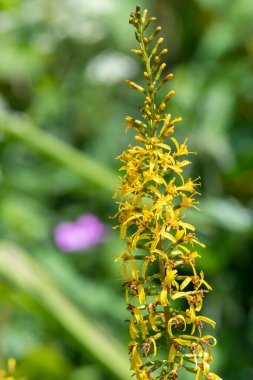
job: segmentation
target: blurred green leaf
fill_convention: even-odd
[[[82,380],[86,379],[97,380],[102,380],[101,374],[99,372],[95,367],[91,366],[86,366],[78,369],[73,372],[70,377],[69,380]]]
[[[69,378],[71,368],[70,363],[67,362],[65,356],[61,355],[60,351],[53,347],[41,347],[26,355],[22,362],[22,364],[17,366],[17,376],[24,376],[28,379],[47,380],[61,380],[64,378]]]
[[[49,276],[27,253],[12,245],[2,243],[0,246],[0,272],[10,281],[27,293],[38,302],[45,307],[68,332],[88,351],[109,371],[119,379],[124,380],[130,380],[130,372],[128,363],[124,350],[116,340],[111,336],[107,334],[103,327],[95,321],[91,321],[72,304],[55,283],[54,279]]]
[[[46,237],[48,233],[47,225],[45,221],[44,211],[40,203],[34,200],[27,196],[15,193],[9,194],[0,200],[0,210],[2,217],[1,223],[5,224],[7,229],[13,234],[14,233],[20,234],[24,236],[28,239],[42,239]]]
[[[217,224],[226,229],[232,231],[236,232],[249,231],[253,226],[253,219],[251,214],[248,209],[242,206],[237,200],[232,198],[228,199],[224,199],[212,197],[209,196],[205,201],[202,201],[202,209],[207,219],[212,220]]]
[[[113,193],[116,187],[117,181],[116,175],[107,168],[90,157],[80,152],[63,141],[46,132],[40,130],[33,125],[32,122],[21,117],[13,116],[0,110],[0,130],[7,135],[14,137],[30,145],[31,147],[48,156],[52,159],[58,162],[97,186]]]
[[[110,287],[98,282],[100,280],[95,281],[81,275],[74,267],[70,265],[70,260],[67,260],[67,257],[56,252],[42,252],[39,248],[36,251],[36,259],[43,267],[45,271],[53,277],[56,283],[60,285],[60,286],[69,297],[82,307],[84,311],[88,311],[98,318],[104,317],[105,315],[110,316],[116,319],[123,320],[125,315],[125,305],[124,298],[116,294]],[[86,258],[84,255],[84,259],[89,260],[88,254],[86,254]],[[111,265],[114,265],[112,256],[111,258]],[[115,284],[114,280],[111,284]]]

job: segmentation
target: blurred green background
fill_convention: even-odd
[[[116,207],[111,199],[117,182],[118,163],[114,158],[131,142],[131,134],[124,134],[124,115],[137,115],[136,106],[141,104],[141,96],[124,86],[124,78],[142,82],[142,68],[129,51],[136,46],[128,18],[136,3],[132,0],[0,0],[0,209],[1,213],[0,230],[0,293],[1,301],[0,324],[0,353],[2,361],[11,355],[17,358],[19,375],[26,375],[29,380],[109,380],[129,380],[128,359],[125,349],[128,339],[124,296],[120,281],[120,266],[113,261],[122,248],[109,216],[114,214]],[[215,291],[206,298],[205,312],[217,321],[216,335],[220,343],[214,352],[215,360],[214,369],[227,380],[251,380],[253,376],[253,283],[252,279],[253,213],[253,135],[252,131],[253,109],[253,0],[139,0],[139,4],[158,17],[169,49],[168,66],[175,75],[170,87],[177,92],[171,104],[171,113],[185,119],[177,133],[178,140],[190,137],[190,148],[198,153],[188,174],[193,177],[202,176],[202,213],[194,213],[191,218],[198,227],[200,237],[207,245],[200,264]],[[53,242],[53,230],[58,223],[67,220],[73,221],[86,212],[96,215],[107,225],[106,241],[94,248],[77,254],[64,254]]]

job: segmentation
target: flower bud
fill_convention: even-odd
[[[140,56],[143,56],[143,52],[141,50],[131,49],[131,53],[132,51],[135,55],[136,54]]]
[[[164,40],[161,36],[161,38],[159,38],[154,48],[151,53],[151,55],[155,55],[161,44],[162,44]]]
[[[166,66],[166,63],[162,63],[164,64],[161,64],[160,68],[159,68],[155,77],[155,81],[158,81],[159,80],[162,73]]]
[[[142,25],[143,24],[145,24],[148,12],[148,11],[146,8],[143,12],[141,20]]]
[[[161,29],[162,29],[161,26],[158,26],[155,30],[151,35],[149,38],[150,43],[152,40],[153,42],[153,40],[156,36],[156,35],[160,33]]]
[[[171,91],[167,94],[165,98],[165,102],[167,102],[175,93],[175,91],[171,90],[173,91]]]
[[[145,93],[145,89],[134,82],[130,80],[125,80],[125,83],[130,87],[139,91],[143,93]]]
[[[164,48],[166,49],[163,49],[159,55],[160,60],[163,56],[167,54],[168,50],[169,49]]]
[[[151,84],[149,88],[150,95],[151,94],[153,93],[155,88],[153,84]]]

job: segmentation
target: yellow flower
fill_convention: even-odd
[[[157,103],[157,92],[173,77],[172,73],[162,76],[166,66],[162,60],[168,49],[160,49],[164,39],[160,38],[150,47],[151,43],[162,30],[159,26],[148,37],[146,30],[155,18],[148,18],[146,9],[142,14],[139,6],[130,16],[130,23],[136,28],[136,37],[140,48],[131,50],[145,63],[144,76],[147,82],[144,86],[128,80],[127,84],[144,96],[144,106],[140,109],[142,118],[126,117],[126,129],[133,128],[136,132],[135,139],[137,146],[131,146],[117,158],[122,162],[121,173],[122,184],[113,198],[119,197],[117,217],[121,238],[126,240],[126,247],[116,260],[121,260],[127,307],[130,313],[129,324],[129,331],[132,340],[129,345],[131,367],[138,380],[160,379],[179,380],[180,368],[184,368],[195,375],[195,380],[199,380],[204,377],[209,380],[221,379],[209,369],[212,361],[211,350],[216,344],[216,340],[210,335],[201,336],[205,323],[215,328],[215,322],[206,316],[198,315],[202,308],[204,295],[210,291],[211,287],[204,278],[203,272],[196,269],[196,261],[200,256],[195,246],[206,247],[197,239],[195,226],[185,220],[185,209],[189,207],[197,208],[195,196],[199,194],[196,189],[200,184],[198,179],[185,178],[184,169],[191,162],[184,157],[190,155],[187,145],[187,138],[180,144],[172,135],[176,126],[182,119],[178,117],[173,118],[166,110],[175,91],[170,90],[161,102]],[[165,357],[160,355],[167,350]]]

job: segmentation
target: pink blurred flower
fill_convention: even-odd
[[[57,225],[54,231],[54,239],[56,244],[62,251],[69,252],[80,251],[87,250],[102,242],[105,236],[105,225],[101,222],[99,218],[94,215],[90,214],[83,214],[78,220],[74,222],[66,221],[61,223]]]

